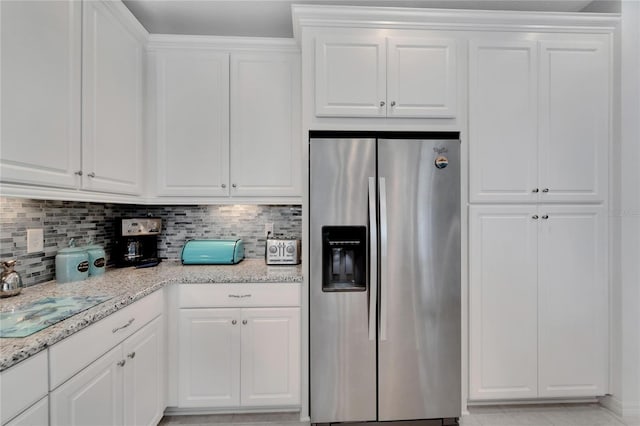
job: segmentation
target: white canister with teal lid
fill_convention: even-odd
[[[85,248],[88,254],[89,270],[89,276],[96,276],[103,275],[105,271],[106,261],[106,254],[104,249],[101,245],[93,244],[90,240],[88,245]]]
[[[60,249],[57,254],[55,259],[56,271],[56,279],[58,283],[64,283],[83,280],[88,278],[89,272],[88,252],[83,248],[79,247],[75,247],[75,243],[74,239],[71,239],[68,248]]]

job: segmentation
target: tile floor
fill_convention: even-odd
[[[464,426],[640,426],[640,418],[622,420],[597,404],[551,404],[549,405],[524,405],[469,407],[470,414],[461,418],[460,424]],[[179,425],[200,426],[210,425],[219,426],[307,426],[308,424],[300,421],[297,413],[276,413],[272,414],[237,414],[219,415],[165,416],[158,426],[175,426]]]

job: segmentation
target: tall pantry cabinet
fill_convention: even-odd
[[[607,203],[611,81],[610,34],[577,34],[485,33],[476,35],[469,43],[469,147],[470,151],[469,268],[469,319],[470,329],[469,400],[479,400],[596,396],[606,394],[608,387],[608,332]]]

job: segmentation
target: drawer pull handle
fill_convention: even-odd
[[[128,327],[134,322],[135,318],[131,318],[125,325],[118,327],[115,328],[111,331],[114,333],[115,333],[120,330],[124,329]]]
[[[127,356],[127,357],[132,359],[135,358],[136,353],[135,351],[130,353]]]
[[[251,297],[251,294],[244,294],[240,295],[234,294],[229,294],[228,297],[231,298],[246,298]]]
[[[120,360],[122,361],[118,361],[117,364],[118,366],[122,367],[124,366],[126,362],[125,360]]]
[[[242,321],[242,324],[245,325],[249,322],[245,319],[245,320]]]

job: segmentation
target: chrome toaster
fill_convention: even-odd
[[[301,241],[296,239],[277,239],[267,238],[266,242],[265,259],[267,265],[296,265],[301,263]]]

